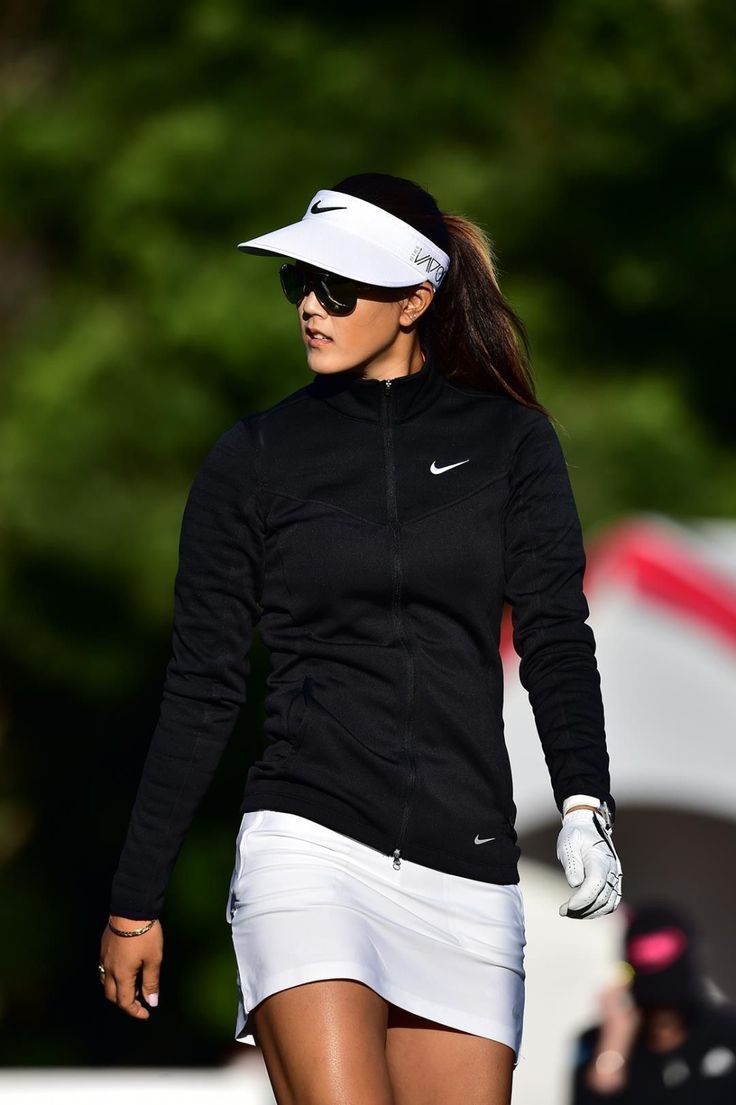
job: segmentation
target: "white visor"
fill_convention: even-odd
[[[450,263],[450,257],[429,239],[402,220],[369,202],[338,191],[320,190],[312,198],[301,221],[238,244],[237,248],[250,254],[283,256],[300,260],[319,268],[366,283],[386,287],[406,287],[419,284],[427,280],[436,288],[440,286]]]

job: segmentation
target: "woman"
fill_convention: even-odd
[[[163,897],[170,870],[244,701],[251,636],[256,622],[273,661],[265,712],[265,752],[248,773],[226,914],[237,955],[239,1004],[235,1038],[260,1046],[279,1105],[360,1101],[364,1105],[508,1103],[522,1035],[525,937],[511,773],[503,732],[499,637],[503,601],[511,604],[522,684],[528,689],[562,821],[557,852],[574,893],[559,913],[584,919],[612,912],[621,900],[621,868],[610,837],[613,814],[600,685],[582,580],[585,561],[580,526],[558,438],[530,383],[522,326],[498,289],[488,241],[472,222],[441,213],[433,198],[415,183],[384,174],[360,174],[314,195],[301,221],[238,245],[243,252],[295,258],[280,269],[283,291],[294,305],[313,381],[272,407],[240,419],[216,441],[195,479],[184,510],[175,593],[173,648],[162,704],[112,889],[110,924],[103,935],[100,966],[106,996],[134,1016],[146,1018],[157,1000]]]

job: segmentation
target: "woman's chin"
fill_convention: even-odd
[[[307,348],[307,362],[310,369],[316,373],[327,374],[331,374],[343,371],[351,366],[351,362],[346,362],[345,359],[335,354],[334,350],[328,349],[311,349]]]

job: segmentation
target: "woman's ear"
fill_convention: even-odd
[[[399,319],[400,325],[409,327],[415,324],[424,312],[428,309],[432,302],[434,294],[434,288],[429,282],[425,282],[411,291],[401,302],[401,313]]]

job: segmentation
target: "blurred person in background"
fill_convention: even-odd
[[[235,1039],[259,1045],[279,1104],[507,1105],[523,1030],[525,932],[510,765],[503,736],[500,625],[504,600],[511,604],[521,681],[530,693],[561,819],[556,852],[574,892],[559,913],[577,921],[608,915],[621,901],[621,865],[612,842],[613,814],[599,675],[582,581],[585,561],[581,529],[562,449],[550,417],[534,396],[521,324],[499,290],[489,241],[472,221],[442,213],[431,195],[412,181],[383,174],[359,174],[313,196],[301,221],[241,244],[242,251],[295,258],[279,269],[283,293],[293,306],[313,381],[268,409],[242,418],[216,442],[195,479],[184,513],[175,594],[173,648],[160,711],[115,877],[98,966],[106,998],[144,1022],[159,999],[164,891],[179,848],[244,703],[248,650],[256,621],[274,661],[266,707],[267,748],[248,774],[226,911],[236,955],[239,1002]]]
[[[666,1102],[700,1105],[730,1105],[736,1101],[736,1006],[722,998],[706,977],[701,966],[698,928],[685,910],[671,903],[659,901],[623,907],[626,916],[625,957],[621,964],[621,978],[603,992],[600,1003],[601,1023],[585,1030],[577,1039],[574,1064],[572,1105],[591,1105],[605,1101],[631,1105],[655,1105]]]

